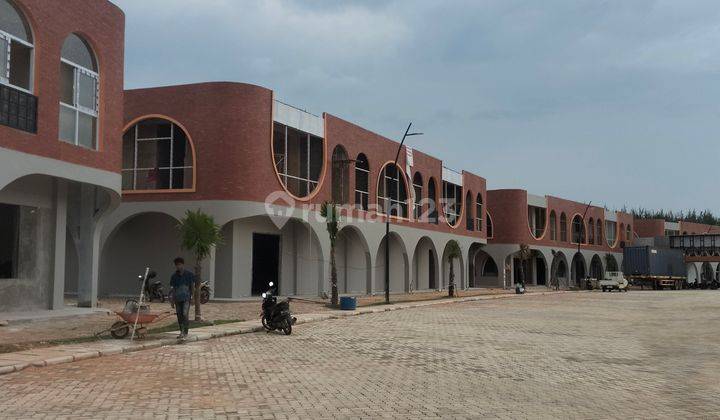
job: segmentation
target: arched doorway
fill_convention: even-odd
[[[404,244],[401,238],[396,232],[390,232],[389,241],[390,245],[389,249],[390,259],[390,270],[389,274],[390,280],[390,292],[402,292],[406,291],[406,285],[409,285],[408,255]],[[376,293],[382,293],[385,289],[386,247],[386,239],[384,238],[377,252],[376,258],[375,285],[374,289]]]
[[[502,287],[502,283],[500,279],[498,265],[488,253],[481,249],[481,245],[477,244],[473,244],[469,253],[469,287],[473,288],[490,287]]]
[[[464,263],[461,249],[460,256],[453,259],[452,264],[454,277],[455,289],[458,290],[463,289],[465,284],[464,271]],[[451,262],[449,256],[451,244],[455,240],[450,240],[446,245],[443,252],[442,264],[443,266],[443,281],[442,288],[445,289],[449,288],[450,278],[450,266]]]
[[[704,284],[708,284],[713,281],[715,277],[714,275],[714,271],[711,264],[708,262],[703,262],[702,266],[701,267],[701,283]]]
[[[553,258],[551,266],[551,270],[550,285],[557,288],[568,288],[568,270],[567,261],[565,255],[561,252],[555,252]]]
[[[587,271],[585,259],[581,253],[575,253],[572,261],[571,270],[571,276],[572,282],[574,287],[581,287],[581,282],[586,276]]]
[[[547,265],[544,256],[540,251],[531,249],[528,259],[523,262],[526,285],[547,285]],[[521,276],[521,262],[518,252],[513,255],[513,276],[515,283],[519,283]]]
[[[615,258],[612,254],[606,254],[606,271],[610,272],[613,271],[619,271],[619,266],[616,259]]]
[[[170,278],[174,270],[173,259],[179,256],[185,258],[188,268],[192,269],[193,263],[192,256],[181,248],[181,237],[177,228],[178,220],[168,214],[157,212],[135,214],[119,224],[108,237],[102,250],[98,283],[98,294],[102,296],[137,296],[141,290],[138,275],[143,274],[146,267],[150,267],[153,271],[157,272],[157,279],[163,283],[164,288],[168,291]]]
[[[591,260],[590,270],[590,274],[589,274],[591,278],[599,279],[603,279],[604,277],[602,262],[599,256],[596,253]]]
[[[339,231],[336,243],[336,261],[338,281],[338,289],[340,293],[364,294],[370,289],[371,267],[370,255],[367,243],[361,231],[357,227],[348,225],[344,227]]]
[[[412,282],[410,290],[435,290],[439,288],[439,268],[437,252],[433,242],[429,237],[422,237],[416,246],[413,257],[413,271]]]

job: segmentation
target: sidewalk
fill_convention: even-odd
[[[123,340],[105,339],[86,343],[62,345],[8,353],[0,353],[0,374],[18,372],[29,367],[41,367],[105,356],[179,344],[176,338],[178,330],[149,336],[143,340],[131,341],[127,339]],[[506,298],[521,297],[507,292],[505,293],[486,294],[449,299],[450,298],[361,307],[354,311],[327,310],[314,313],[296,314],[297,324],[301,324],[343,317],[443,304]],[[261,331],[263,328],[259,320],[252,320],[195,328],[191,330],[188,342],[205,340],[232,335]],[[565,291],[531,291],[523,297],[552,294],[569,293]]]

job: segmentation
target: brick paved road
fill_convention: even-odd
[[[591,293],[523,297],[471,303],[440,305],[301,325],[290,337],[260,333],[163,348],[20,372],[0,377],[0,418],[55,417],[118,418],[228,417],[253,418],[393,417],[588,418],[720,418],[720,293],[708,291]]]

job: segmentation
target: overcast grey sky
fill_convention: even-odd
[[[274,89],[277,98],[315,113],[329,112],[396,140],[410,120],[426,136],[410,138],[410,145],[440,158],[451,168],[469,170],[488,179],[488,188],[523,188],[537,194],[549,194],[611,207],[634,206],[720,210],[720,191],[717,187],[720,157],[720,2],[715,0],[521,1],[504,0],[446,1],[413,0],[375,1],[114,0],[126,13],[126,88],[225,80],[252,83]]]

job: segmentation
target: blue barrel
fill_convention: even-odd
[[[357,301],[355,297],[345,296],[344,297],[340,297],[340,309],[343,310],[355,310],[357,306]]]

